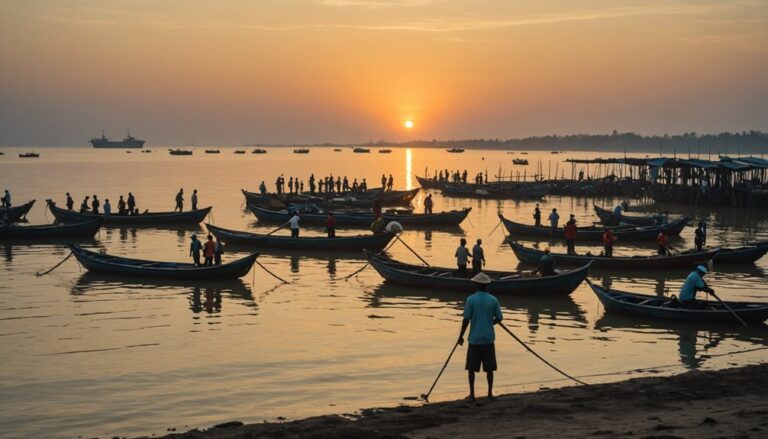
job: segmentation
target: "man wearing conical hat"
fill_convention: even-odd
[[[458,344],[463,345],[465,332],[468,326],[470,328],[466,361],[470,392],[468,399],[475,400],[474,384],[475,378],[475,373],[480,371],[481,366],[486,373],[488,386],[488,398],[493,399],[493,384],[494,372],[497,368],[494,343],[495,337],[493,325],[501,321],[503,317],[498,299],[488,292],[488,287],[492,280],[486,274],[481,272],[476,275],[471,279],[476,286],[478,291],[468,297],[466,301],[463,313],[463,319]]]

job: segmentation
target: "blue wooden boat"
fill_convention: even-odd
[[[571,255],[559,253],[552,253],[558,265],[582,266],[592,260],[592,268],[625,269],[650,269],[663,270],[669,268],[692,268],[698,265],[707,263],[718,254],[719,249],[695,253],[683,253],[670,256],[660,256],[656,254],[649,256],[619,256],[607,257],[596,255]],[[509,239],[509,243],[519,260],[524,263],[536,265],[544,254],[542,250],[526,247]]]
[[[714,259],[714,263],[719,265],[726,264],[752,264],[765,255],[768,251],[768,241],[767,241],[750,244],[742,247],[732,248],[722,248],[718,254]]]
[[[594,211],[604,225],[611,226],[622,223],[634,226],[650,226],[659,225],[662,221],[662,215],[625,215],[623,212],[619,218],[616,217],[611,210],[604,209],[593,204]]]
[[[0,218],[7,215],[7,221],[12,222],[17,222],[22,221],[33,206],[36,200],[32,200],[24,204],[17,206],[13,206],[7,209],[0,207]]]
[[[136,215],[122,215],[114,213],[109,215],[89,213],[81,213],[77,211],[64,209],[57,207],[55,201],[47,200],[49,210],[51,211],[58,222],[64,223],[83,222],[98,218],[102,218],[105,225],[165,225],[188,224],[197,224],[203,221],[213,207],[210,207],[191,211],[179,212],[147,212]]]
[[[379,273],[386,280],[390,282],[422,288],[445,290],[456,290],[471,293],[476,287],[468,277],[460,277],[455,270],[450,268],[428,267],[403,263],[392,259],[382,254],[377,254],[370,251],[364,251],[369,262]],[[523,272],[484,271],[493,281],[489,287],[489,291],[495,294],[526,295],[567,295],[574,291],[587,277],[591,263],[588,263],[582,267],[569,271],[559,271],[557,275],[544,277],[532,277]]]
[[[360,251],[364,249],[375,250],[382,250],[395,236],[390,233],[374,234],[354,236],[339,236],[334,238],[322,237],[306,237],[292,238],[288,236],[282,236],[259,234],[222,228],[210,224],[206,224],[208,231],[222,241],[228,244],[237,244],[253,246],[261,248],[276,248],[298,250],[343,251]]]
[[[622,227],[610,227],[617,239],[623,242],[630,241],[655,241],[662,228],[666,229],[667,236],[678,236],[691,218],[687,216],[663,226],[634,227],[630,226]],[[534,226],[515,222],[504,218],[502,214],[498,215],[510,235],[523,236],[530,236],[542,238],[565,239],[563,226],[559,227],[553,234],[549,226]],[[609,228],[605,227],[588,226],[590,227],[579,227],[576,236],[576,241],[601,241],[603,233]]]
[[[17,240],[39,240],[78,237],[92,237],[97,233],[103,222],[103,219],[99,218],[81,223],[44,225],[24,226],[12,226],[5,228],[0,227],[0,239]]]
[[[163,262],[126,258],[91,251],[74,244],[69,244],[69,248],[83,267],[90,271],[126,276],[151,277],[181,279],[234,279],[242,277],[248,273],[259,254],[253,253],[241,259],[217,266],[200,266],[196,267],[190,263]]]
[[[427,227],[434,226],[450,226],[460,224],[467,216],[472,208],[467,208],[459,211],[442,212],[433,214],[394,214],[384,213],[383,217],[385,222],[396,221],[405,226]],[[367,227],[371,225],[374,219],[373,212],[347,212],[333,211],[337,226],[354,226]],[[260,221],[282,223],[286,223],[292,216],[287,210],[275,211],[261,208],[248,203],[249,208]],[[300,218],[300,224],[326,224],[327,214],[319,214],[301,213]]]
[[[620,291],[601,287],[589,282],[590,286],[607,311],[652,318],[703,323],[730,323],[739,324],[735,317],[717,301],[710,301],[708,306],[704,309],[685,309],[674,306],[670,298],[653,295],[646,295]],[[768,302],[762,303],[736,302],[724,302],[747,323],[760,323],[768,319]]]
[[[261,207],[278,206],[289,204],[315,204],[320,206],[339,207],[354,207],[371,208],[376,200],[383,205],[392,206],[409,206],[421,188],[411,190],[403,191],[388,191],[374,190],[365,192],[323,193],[280,194],[262,194],[241,189],[247,203]]]

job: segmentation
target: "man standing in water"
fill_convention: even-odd
[[[480,371],[481,365],[487,376],[488,390],[488,399],[494,399],[492,390],[493,386],[494,372],[497,368],[494,343],[495,337],[493,325],[502,321],[503,317],[498,300],[492,295],[488,293],[488,286],[491,282],[490,278],[482,272],[471,278],[479,290],[467,299],[464,309],[460,335],[457,342],[461,346],[464,342],[464,335],[468,326],[470,330],[468,339],[469,343],[465,367],[468,372],[468,377],[470,392],[468,398],[471,402],[475,400],[474,384],[475,380],[475,373]]]

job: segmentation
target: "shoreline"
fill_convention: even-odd
[[[328,437],[403,438],[433,438],[450,436],[471,438],[534,437],[631,437],[654,438],[703,437],[765,437],[768,433],[768,363],[716,371],[690,371],[675,376],[636,378],[613,383],[561,388],[527,393],[499,395],[493,402],[481,397],[474,403],[462,400],[415,406],[363,409],[355,419],[340,415],[327,415],[285,422],[268,422],[244,425],[237,421],[220,424],[205,430],[194,429],[184,433],[172,433],[161,437],[168,439],[271,437],[314,438]],[[484,380],[479,379],[477,391],[484,391]]]

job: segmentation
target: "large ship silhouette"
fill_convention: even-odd
[[[121,141],[112,141],[105,137],[104,130],[102,130],[102,134],[100,138],[94,138],[90,140],[94,148],[142,148],[145,142],[145,140],[137,139],[130,135],[130,132],[128,132],[126,137]]]

